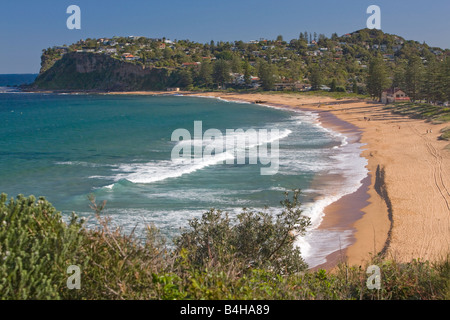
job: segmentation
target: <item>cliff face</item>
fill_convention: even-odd
[[[60,60],[55,62],[53,66],[39,75],[33,85],[36,89],[59,90],[126,91],[149,90],[164,90],[167,86],[176,85],[175,80],[169,69],[143,69],[141,66],[114,59],[106,55],[90,53],[77,53],[73,52],[65,54]]]

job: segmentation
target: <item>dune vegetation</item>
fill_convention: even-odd
[[[148,225],[145,239],[125,234],[118,228],[110,228],[105,211],[105,203],[99,204],[91,197],[92,207],[99,223],[96,228],[87,228],[84,221],[74,214],[69,218],[65,218],[44,198],[18,196],[9,200],[4,193],[0,199],[0,299],[142,299],[189,300],[205,299],[224,300],[233,299],[300,300],[323,299],[343,300],[366,299],[450,299],[450,264],[447,256],[438,262],[414,260],[408,263],[402,263],[376,255],[363,266],[350,266],[343,262],[332,270],[308,270],[299,250],[294,245],[295,234],[301,235],[309,224],[309,219],[302,215],[297,198],[299,193],[295,191],[292,195],[287,194],[282,202],[283,210],[279,215],[243,209],[240,215],[233,219],[223,212],[211,209],[198,219],[191,220],[188,227],[169,245],[157,228]],[[380,289],[370,290],[367,285],[370,274],[366,273],[368,265],[377,265],[381,272]],[[80,288],[70,289],[71,273],[69,267],[76,265],[80,271]]]

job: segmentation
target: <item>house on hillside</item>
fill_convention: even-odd
[[[115,54],[117,53],[117,49],[115,48],[106,48],[106,54]]]
[[[397,45],[394,45],[392,48],[394,52],[396,52],[400,51],[403,47],[403,45],[399,45],[401,44]]]
[[[382,93],[381,102],[385,104],[387,104],[397,102],[403,102],[410,101],[410,99],[405,92],[398,88],[393,88],[385,90]]]
[[[184,62],[186,63],[182,63],[182,67],[185,68],[193,67],[194,68],[200,68],[201,62]]]
[[[395,60],[395,56],[392,54],[383,54],[383,59],[386,61],[394,62]]]
[[[122,56],[122,58],[126,61],[134,61],[139,59],[140,58],[136,57],[133,55],[129,53],[124,53]]]

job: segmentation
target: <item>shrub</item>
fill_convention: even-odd
[[[407,263],[377,257],[368,262],[364,268],[342,264],[330,272],[324,270],[306,271],[306,266],[294,244],[294,232],[302,234],[310,221],[302,215],[297,199],[299,191],[295,191],[291,200],[288,194],[282,202],[283,210],[279,215],[245,210],[235,219],[231,220],[228,215],[216,210],[211,210],[198,219],[190,221],[188,230],[184,231],[176,242],[174,250],[167,249],[164,239],[155,227],[149,226],[145,240],[138,239],[132,234],[127,236],[118,228],[110,230],[107,218],[101,217],[105,204],[97,205],[94,198],[90,198],[93,209],[100,223],[95,229],[86,229],[73,213],[69,223],[64,223],[60,215],[47,200],[21,196],[8,202],[5,193],[0,196],[0,298],[5,299],[229,299],[239,300],[243,299],[290,300],[295,299],[332,300],[363,299],[450,299],[450,269],[449,256],[442,261],[433,263],[417,260]],[[379,265],[381,272],[381,289],[369,290],[366,285],[367,276],[367,265]],[[66,285],[68,276],[66,270],[69,265],[79,265],[81,272],[81,289],[69,290]]]
[[[27,198],[22,195],[18,196],[16,200],[12,199],[7,204],[7,194],[1,194],[0,199],[0,298],[5,299],[59,299],[62,291],[66,286],[67,275],[66,268],[74,263],[82,239],[81,232],[82,224],[73,214],[68,225],[63,221],[61,216],[46,199],[42,197],[37,200],[32,196]]]
[[[289,274],[305,270],[307,266],[301,257],[300,250],[294,246],[295,236],[304,234],[306,228],[310,223],[309,218],[302,215],[298,200],[299,191],[295,191],[291,202],[286,192],[285,200],[281,202],[283,207],[282,212],[274,217],[270,213],[244,209],[242,213],[237,216],[237,221],[232,221],[226,213],[213,209],[203,215],[201,219],[194,219],[189,222],[190,229],[182,234],[176,241],[177,252],[186,251],[189,263],[196,267],[217,266],[227,267],[233,266],[241,271],[251,268],[265,268],[281,274]]]

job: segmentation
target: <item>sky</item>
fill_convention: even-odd
[[[414,40],[443,48],[450,48],[450,20],[448,14],[450,7],[450,0],[430,0],[426,1],[408,0],[320,0],[220,0],[167,0],[163,1],[143,0],[2,0],[0,4],[0,74],[17,73],[38,73],[40,68],[40,57],[42,49],[58,45],[70,44],[81,39],[120,36],[144,36],[152,38],[185,39],[203,43],[213,41],[248,41],[261,38],[274,39],[281,34],[286,41],[298,37],[300,32],[304,31],[322,33],[329,37],[335,32],[340,35],[365,28],[369,16],[366,12],[369,5],[378,5],[381,10],[381,30],[387,33],[399,35],[408,40]],[[69,30],[65,24],[70,15],[65,12],[70,5],[78,5],[81,10],[81,30]]]

